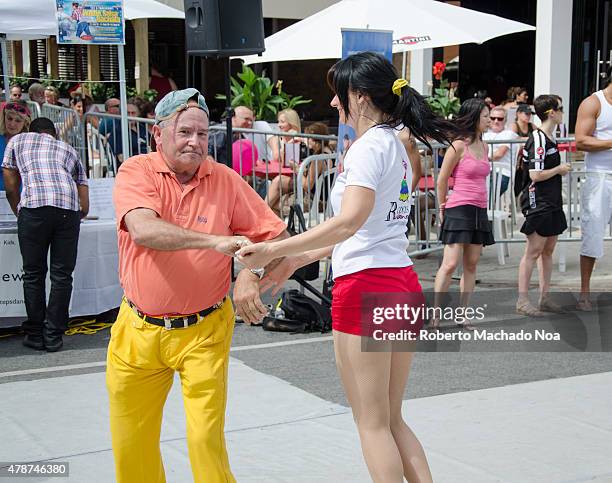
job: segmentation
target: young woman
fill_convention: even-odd
[[[460,283],[462,303],[466,305],[470,295],[474,290],[477,266],[483,246],[492,245],[494,241],[487,213],[488,204],[486,179],[490,172],[490,166],[487,154],[488,148],[481,138],[490,126],[489,109],[482,99],[472,98],[462,103],[456,122],[464,130],[470,133],[465,139],[454,141],[451,149],[447,149],[438,178],[437,189],[439,212],[442,222],[440,239],[445,246],[442,263],[436,275],[434,290],[437,297],[448,291],[452,276],[461,261],[464,271]],[[451,174],[454,178],[454,188],[448,199],[448,181]],[[433,319],[432,328],[438,328],[438,320]],[[466,323],[462,326],[467,329],[473,329],[472,324]]]
[[[278,125],[278,129],[282,132],[290,134],[296,134],[301,132],[301,122],[298,113],[292,109],[286,109],[279,112],[277,116]],[[294,136],[273,136],[267,141],[272,153],[272,159],[278,160],[282,162],[284,161],[284,145],[287,143],[293,143],[295,140]]]
[[[515,133],[520,137],[527,138],[529,135],[535,128],[531,121],[532,117],[532,108],[527,104],[520,104],[517,109],[516,116],[516,120],[510,126],[510,130]]]
[[[268,189],[266,201],[276,214],[280,216],[280,200],[282,195],[290,192],[293,188],[293,177],[280,175],[273,179],[271,184]],[[301,124],[298,113],[292,109],[286,109],[279,112],[277,117],[279,130],[289,134],[296,134],[301,132]],[[272,158],[284,164],[285,160],[285,144],[299,143],[300,139],[293,136],[272,136],[268,141],[272,154]],[[292,161],[288,163],[297,171],[297,164]]]
[[[31,117],[29,109],[24,101],[12,101],[5,104],[4,108],[0,112],[0,163],[4,156],[6,146],[11,138],[16,135],[28,131],[31,119]],[[4,191],[4,184],[3,177],[0,171],[0,191]]]
[[[376,482],[403,482],[404,476],[408,481],[431,482],[432,478],[424,451],[415,435],[402,419],[401,405],[412,358],[412,352],[368,352],[362,350],[361,295],[368,292],[412,292],[422,296],[421,286],[407,254],[406,218],[394,215],[409,214],[412,172],[406,151],[394,129],[401,124],[423,143],[429,138],[446,142],[455,130],[454,125],[434,115],[422,97],[398,76],[392,64],[380,54],[365,52],[350,56],[336,63],[328,72],[328,82],[336,95],[330,104],[338,110],[340,122],[350,125],[358,136],[344,158],[344,170],[338,177],[331,194],[334,216],[311,230],[278,243],[255,244],[242,248],[238,255],[243,262],[253,268],[265,266],[269,261],[281,257],[288,257],[280,264],[274,280],[263,284],[263,288],[282,283],[296,269],[318,259],[331,255],[335,280],[332,305],[333,333],[337,367],[359,431],[363,453],[372,478]]]
[[[523,171],[523,188],[519,198],[525,221],[520,231],[527,236],[527,243],[519,268],[519,296],[516,307],[517,313],[530,316],[542,316],[544,311],[558,312],[562,309],[548,298],[552,269],[552,257],[558,236],[568,227],[562,205],[562,176],[566,175],[571,169],[569,164],[562,164],[553,133],[556,128],[563,120],[563,108],[557,95],[540,95],[534,101],[535,112],[542,121],[542,127],[530,134],[524,148]],[[534,266],[539,258],[539,281],[540,291],[539,308],[534,307],[529,301],[528,290]]]

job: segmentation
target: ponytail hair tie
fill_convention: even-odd
[[[402,78],[397,78],[394,82],[392,86],[392,92],[399,97],[400,97],[402,93],[402,89],[407,86],[408,86],[408,83],[406,79]]]

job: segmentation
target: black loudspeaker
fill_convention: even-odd
[[[256,54],[261,53],[265,50],[262,5],[262,0],[184,0],[185,14],[186,47],[189,55],[198,56],[230,56]]]

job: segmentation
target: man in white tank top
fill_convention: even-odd
[[[581,283],[581,295],[578,305],[579,309],[590,311],[592,307],[589,297],[590,291],[590,281],[596,258],[603,257],[604,239],[607,226],[612,220],[612,67],[608,72],[608,85],[602,90],[596,92],[584,100],[579,107],[575,131],[577,148],[586,152],[585,162],[586,179],[581,188],[581,220],[582,242],[580,257]]]

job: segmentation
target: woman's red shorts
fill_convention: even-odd
[[[334,330],[355,335],[370,335],[373,327],[370,306],[373,300],[377,300],[378,305],[392,308],[399,302],[414,306],[424,305],[424,298],[418,277],[412,266],[396,268],[373,268],[338,277],[334,281],[332,292],[332,326]],[[420,319],[406,326],[412,331],[417,331],[421,329],[424,321]],[[381,294],[397,294],[385,296]]]

